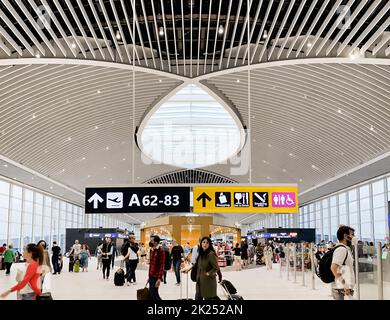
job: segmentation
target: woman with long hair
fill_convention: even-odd
[[[39,266],[43,264],[44,258],[43,248],[32,243],[27,245],[24,249],[23,253],[23,257],[26,261],[28,265],[24,276],[22,280],[16,285],[2,294],[1,293],[0,298],[5,298],[11,293],[18,290],[18,299],[23,300],[35,300],[37,296],[41,295],[41,274],[39,270]]]
[[[40,268],[42,275],[47,275],[45,274],[51,273],[52,268],[51,267],[49,252],[48,253],[47,245],[45,240],[40,240],[37,244],[37,246],[42,248],[44,256],[42,263],[40,263]]]
[[[217,256],[213,247],[211,239],[208,237],[202,237],[200,244],[199,252],[196,264],[197,266],[197,275],[196,280],[197,289],[199,293],[201,298],[208,300],[218,299],[217,294],[217,274],[219,270]]]
[[[90,253],[89,248],[87,244],[82,244],[80,253],[80,257],[81,267],[83,272],[88,272],[88,260],[90,257]]]
[[[102,250],[102,254],[103,272],[103,279],[105,279],[109,280],[110,270],[111,262],[113,251],[113,246],[111,240],[111,238],[105,238],[104,242],[103,240]]]

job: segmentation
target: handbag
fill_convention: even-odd
[[[148,282],[146,282],[145,287],[141,289],[138,289],[137,292],[137,300],[150,300],[149,289],[147,287]]]
[[[36,297],[36,300],[53,300],[53,298],[50,291],[46,291],[46,290],[50,290],[48,282],[50,280],[49,277],[46,276],[48,275],[43,275],[42,277],[41,286],[41,290],[42,294]],[[48,278],[49,280],[47,280]],[[50,275],[51,277],[51,274]]]

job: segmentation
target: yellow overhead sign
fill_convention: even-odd
[[[298,213],[298,189],[296,185],[277,186],[269,185],[252,185],[250,186],[199,186],[193,187],[193,212],[198,213],[287,213]]]

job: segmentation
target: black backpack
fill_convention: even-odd
[[[115,273],[114,278],[114,282],[115,286],[123,286],[125,282],[125,278],[124,271],[122,268],[119,268]]]
[[[339,245],[325,253],[319,262],[318,267],[316,271],[318,277],[325,283],[330,283],[335,281],[335,278],[333,273],[331,270],[331,268],[333,256],[334,251],[339,247],[344,247],[343,245]],[[344,260],[343,265],[345,265],[346,260],[348,256],[348,250],[349,249],[345,248],[347,252],[346,251],[346,256]]]

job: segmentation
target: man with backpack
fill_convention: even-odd
[[[337,232],[337,237],[339,241],[335,247],[324,254],[319,263],[319,270],[318,275],[324,283],[331,283],[332,289],[332,295],[335,300],[344,300],[345,298],[349,299],[353,296],[355,283],[354,264],[354,259],[352,253],[351,246],[356,244],[357,240],[354,235],[354,229],[345,225],[341,225]]]

